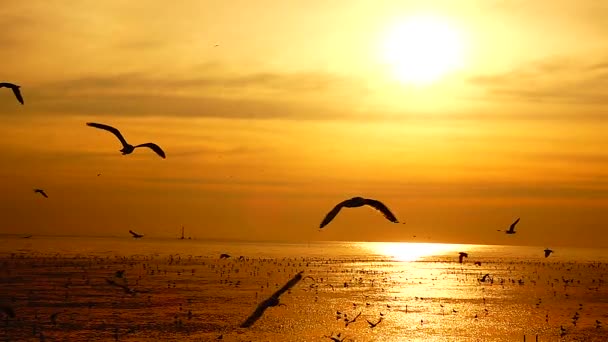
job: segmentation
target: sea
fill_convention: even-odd
[[[545,258],[544,246],[518,246],[421,243],[318,241],[301,242],[221,241],[151,238],[4,235],[0,240],[0,341],[608,341],[608,249],[554,247],[552,254]],[[469,256],[459,258],[461,251]]]

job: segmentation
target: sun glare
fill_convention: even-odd
[[[416,261],[424,257],[441,254],[449,251],[455,248],[454,245],[435,243],[398,243],[383,242],[379,243],[368,243],[369,247],[373,252],[392,257],[398,261]]]
[[[449,24],[447,20],[438,17],[424,16],[416,16],[399,22],[388,29],[384,36],[381,48],[381,58],[390,65],[394,76],[400,81],[417,85],[423,85],[433,82],[449,72],[461,68],[463,60],[463,41],[457,30]]]

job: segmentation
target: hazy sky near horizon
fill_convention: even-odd
[[[120,235],[131,229],[149,236],[178,236],[183,224],[192,237],[280,240],[355,240],[608,246],[604,226],[608,219],[608,38],[608,3],[604,1],[275,1],[228,1],[131,2],[111,1],[34,1],[5,3],[0,9],[1,82],[19,83],[26,103],[22,107],[7,88],[0,89],[0,160],[2,233]],[[420,84],[407,78],[450,53],[441,50],[409,60],[423,49],[406,40],[388,40],[404,22],[430,17],[456,36],[459,61],[432,81]],[[317,225],[336,203],[354,196],[377,198],[385,203],[405,225],[393,225],[369,208],[345,210],[320,233]],[[157,142],[168,153],[165,161],[146,149],[122,157],[119,143],[111,134],[85,126],[90,121],[117,126],[131,143]],[[447,44],[432,29],[415,33],[418,40],[441,47]],[[519,233],[512,237],[495,231],[506,227],[520,216]],[[386,59],[388,48],[404,52],[395,60]],[[46,189],[48,200],[32,192],[34,188]]]

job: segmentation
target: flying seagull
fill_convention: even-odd
[[[385,218],[394,223],[398,223],[397,219],[394,215],[384,204],[379,201],[372,199],[367,199],[360,197],[354,197],[338,204],[327,214],[320,225],[320,228],[322,228],[332,221],[333,218],[338,214],[342,207],[352,208],[359,207],[366,205],[370,206],[381,212],[385,217]]]
[[[459,263],[463,263],[463,258],[468,257],[468,253],[464,252],[459,252]]]
[[[48,198],[48,196],[45,192],[44,190],[40,189],[34,189],[34,193],[39,193],[46,198]]]
[[[133,237],[134,238],[141,238],[145,235],[139,234],[131,230],[129,230],[129,232]]]
[[[515,228],[516,224],[520,221],[520,218],[517,218],[511,225],[509,229],[504,231],[507,234],[515,234]],[[496,231],[500,231],[502,230],[498,230]]]
[[[544,251],[545,258],[549,257],[552,252],[553,254],[553,250],[552,250],[548,248],[547,247]]]
[[[263,301],[258,305],[256,309],[240,326],[242,328],[247,328],[253,325],[263,314],[267,308],[277,306],[279,305],[279,298],[282,294],[286,292],[298,283],[303,277],[303,271],[298,273],[291,279],[281,288],[274,293],[268,298]]]
[[[134,146],[129,144],[124,138],[118,129],[104,124],[96,123],[87,123],[87,125],[93,127],[101,129],[108,131],[112,133],[119,139],[123,146],[123,147],[120,151],[124,155],[133,153],[134,149],[140,147],[147,147],[151,149],[161,157],[166,158],[165,152],[157,145],[153,143],[147,143],[141,144]]]
[[[1,83],[0,84],[0,88],[2,88],[4,87],[12,89],[13,92],[18,101],[23,105],[24,103],[24,101],[19,88],[21,87],[18,85],[13,84],[11,83],[3,82]]]
[[[382,322],[382,317],[380,317],[378,321],[375,323],[372,322],[368,320],[367,321],[370,327],[370,328],[374,328],[375,327],[381,322]]]

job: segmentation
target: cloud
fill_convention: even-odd
[[[469,82],[486,90],[487,95],[494,99],[503,100],[514,100],[528,102],[550,102],[567,104],[608,106],[608,64],[602,63],[589,63],[563,58],[552,58],[524,65],[504,73],[489,75],[481,75],[470,78]]]
[[[347,80],[329,74],[315,73],[278,74],[269,72],[246,74],[219,74],[214,76],[181,78],[177,77],[151,77],[139,72],[133,72],[107,76],[96,75],[47,83],[35,86],[22,85],[22,90],[30,113],[59,113],[75,115],[165,116],[261,119],[275,118],[296,119],[300,120],[345,117],[346,113],[335,109],[322,100],[326,96],[330,97],[335,93],[340,93],[351,86]],[[14,110],[9,103],[0,103],[0,110]]]

